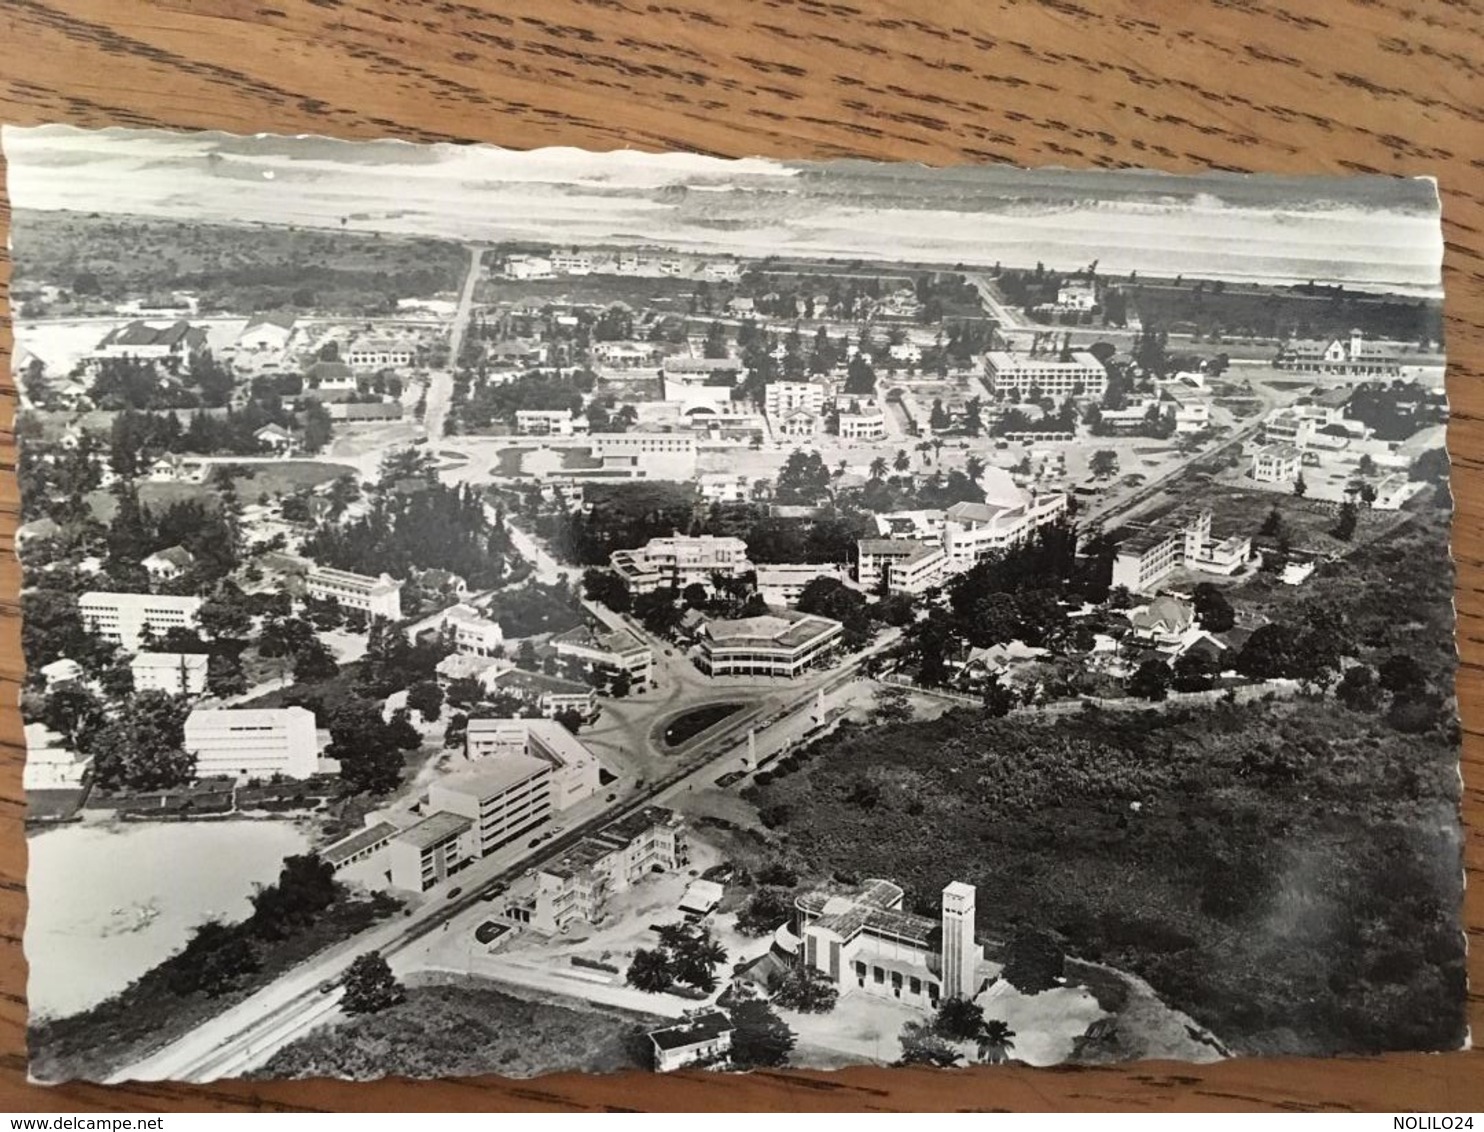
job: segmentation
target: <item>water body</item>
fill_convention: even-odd
[[[700,252],[1031,266],[1039,260],[1052,270],[1078,270],[1096,259],[1103,274],[1191,275],[1272,284],[1317,281],[1418,294],[1440,294],[1442,244],[1436,186],[1428,180],[1378,177],[1257,177],[966,167],[942,170],[854,161],[812,163],[751,159],[732,161],[690,154],[588,153],[568,148],[524,152],[478,147],[128,130],[85,131],[56,126],[4,131],[16,230],[22,230],[27,209],[70,209],[237,223],[294,224],[488,241],[525,240],[668,246]]]
[[[30,906],[24,942],[30,969],[28,993],[32,1015],[66,1016],[90,1007],[116,993],[185,944],[196,925],[210,917],[237,920],[251,913],[249,898],[256,886],[276,880],[284,857],[305,851],[310,839],[295,823],[284,821],[229,821],[219,822],[73,824],[36,833],[28,837]]]
[[[685,713],[675,719],[665,730],[663,734],[664,743],[670,747],[677,747],[682,745],[709,728],[739,711],[745,705],[738,703],[725,703],[705,706]]]

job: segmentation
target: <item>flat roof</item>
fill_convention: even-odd
[[[364,849],[370,848],[389,840],[398,832],[395,826],[386,822],[380,822],[357,831],[329,845],[319,851],[319,857],[336,866]]]
[[[396,835],[395,840],[422,849],[433,847],[461,834],[471,828],[473,823],[469,818],[445,811],[440,811],[427,817]]]
[[[546,761],[523,753],[488,757],[471,769],[453,774],[435,783],[435,785],[456,792],[475,796],[481,799],[496,795],[544,771],[549,773],[553,767]]]
[[[182,667],[194,669],[207,667],[209,657],[205,654],[153,652],[140,652],[131,659],[131,669],[178,669]]]

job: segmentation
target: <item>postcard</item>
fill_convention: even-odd
[[[44,127],[3,131],[11,203],[27,744],[30,1072],[40,1082],[897,1065],[1058,1064],[1457,1049],[1465,1040],[1459,756],[1437,189],[1430,179],[1237,176],[811,162]]]

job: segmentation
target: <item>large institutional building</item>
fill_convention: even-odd
[[[690,480],[695,476],[697,459],[696,438],[688,433],[649,433],[627,432],[598,434],[592,437],[591,445],[593,456],[601,461],[605,470],[629,472],[634,475],[654,479]]]
[[[132,658],[130,665],[135,692],[157,690],[175,696],[191,696],[203,694],[206,687],[209,657],[203,653],[140,652]]]
[[[601,919],[609,896],[634,886],[655,871],[673,872],[689,865],[689,848],[683,819],[672,811],[652,806],[608,825],[595,834],[582,838],[557,860],[546,865],[513,892],[506,909],[506,917],[544,932],[562,932],[575,922],[595,923]]]
[[[229,777],[241,780],[270,778],[277,775],[293,779],[311,778],[318,770],[318,749],[315,714],[304,707],[272,709],[198,709],[190,713],[184,725],[184,748],[196,757],[195,773],[198,778]]]
[[[939,919],[903,912],[904,890],[888,880],[869,880],[855,893],[810,892],[796,898],[794,930],[802,962],[826,975],[842,993],[858,991],[933,1009],[945,998],[974,998],[992,970],[986,970],[983,950],[974,933],[976,888],[957,881],[943,889]]]
[[[550,764],[553,769],[551,799],[553,810],[560,811],[598,792],[600,767],[597,757],[563,724],[550,719],[470,719],[466,731],[466,757],[473,762],[517,756],[530,756]]]
[[[791,611],[733,620],[715,620],[707,622],[700,631],[697,665],[711,676],[754,675],[795,678],[829,657],[843,631],[841,623],[828,618]]]
[[[1400,376],[1401,368],[1395,350],[1378,342],[1367,340],[1361,330],[1353,329],[1348,339],[1292,340],[1281,346],[1274,363],[1276,368],[1294,372],[1353,377],[1392,379]]]
[[[195,629],[202,599],[195,596],[178,596],[131,593],[89,592],[81,595],[78,601],[79,612],[86,628],[104,638],[131,651],[137,650],[145,636],[161,638],[172,628]]]
[[[1038,528],[1060,520],[1068,510],[1067,496],[1060,492],[1034,492],[1021,489],[1004,469],[989,468],[981,481],[986,495],[984,503],[958,502],[944,511],[919,511],[878,517],[878,526],[891,532],[891,537],[858,540],[857,549],[857,580],[866,591],[918,595],[942,583],[949,576],[969,570],[979,562],[1030,539]]]
[[[1107,375],[1105,367],[1090,353],[1080,351],[1071,353],[1068,360],[1062,361],[1058,355],[1020,355],[996,350],[985,355],[985,368],[991,390],[995,392],[1012,392],[1020,398],[1027,398],[1034,390],[1043,396],[1059,400],[1069,397],[1099,399],[1106,393]]]
[[[318,599],[335,598],[343,608],[359,610],[371,617],[383,617],[390,621],[399,621],[401,617],[401,583],[385,574],[375,577],[324,567],[316,567],[309,572],[305,580],[306,596]]]
[[[1149,591],[1178,567],[1220,575],[1234,575],[1252,558],[1251,538],[1239,535],[1217,540],[1211,534],[1212,514],[1208,510],[1190,511],[1180,510],[1134,533],[1119,543],[1114,560],[1112,583],[1136,593]]]
[[[710,587],[714,574],[732,577],[751,572],[755,567],[747,558],[747,544],[739,538],[713,535],[686,536],[678,535],[651,539],[642,549],[614,551],[610,557],[611,567],[625,582],[632,593],[648,593],[666,587],[681,589],[695,582]]]
[[[609,679],[621,672],[628,673],[631,691],[641,691],[649,687],[653,674],[653,649],[639,637],[626,629],[610,629],[581,625],[557,635],[550,642],[557,657],[580,667],[589,675],[598,674]]]

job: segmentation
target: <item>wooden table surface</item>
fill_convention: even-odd
[[[127,125],[500,143],[504,146],[681,149],[731,156],[861,157],[941,164],[968,162],[1289,172],[1431,174],[1441,183],[1446,234],[1447,340],[1454,492],[1469,893],[1466,911],[1474,986],[1484,970],[1479,866],[1484,862],[1484,734],[1481,510],[1484,506],[1484,269],[1484,7],[1476,0],[1053,0],[1021,4],[992,0],[658,0],[0,0],[0,122]],[[1484,1110],[1484,1061],[1476,1053],[1321,1061],[1241,1059],[1208,1067],[1149,1062],[1124,1068],[913,1070],[468,1080],[36,1088],[25,1084],[24,850],[21,725],[13,705],[20,670],[16,562],[0,558],[0,672],[7,684],[0,729],[0,1110],[516,1109],[1351,1109]],[[0,534],[9,542],[17,514],[10,427],[15,395],[6,377]],[[1470,1001],[1475,1029],[1484,1017],[1476,990]],[[0,352],[10,349],[7,313]]]

